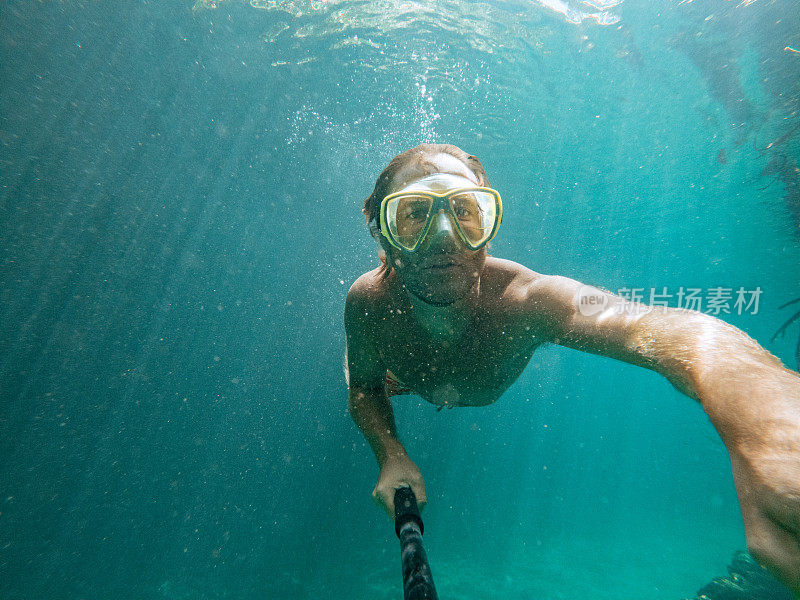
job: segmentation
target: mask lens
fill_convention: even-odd
[[[489,193],[480,191],[465,191],[449,197],[449,201],[453,212],[456,217],[458,225],[462,233],[472,246],[478,246],[486,241],[490,236],[494,228],[497,216],[497,206],[495,196]]]
[[[409,194],[392,199],[386,206],[387,223],[392,235],[397,242],[406,249],[411,250],[417,243],[424,232],[432,206],[432,199],[424,196]]]

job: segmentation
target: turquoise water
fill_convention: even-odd
[[[561,274],[614,291],[719,287],[762,291],[758,312],[721,314],[794,368],[798,326],[769,341],[791,312],[777,307],[800,295],[800,200],[788,167],[798,162],[800,134],[773,145],[798,121],[800,18],[793,2],[594,3],[526,2],[163,2],[0,2],[0,598],[210,599],[401,598],[399,551],[392,525],[370,500],[377,473],[374,457],[347,413],[347,391],[342,372],[344,299],[351,282],[378,262],[360,210],[380,171],[395,154],[421,142],[451,142],[480,157],[505,206],[505,220],[490,252],[544,273]],[[654,373],[554,346],[539,351],[518,381],[494,406],[442,411],[412,395],[394,401],[400,438],[426,478],[425,542],[441,599],[686,599],[719,574],[745,541],[726,450],[700,408]]]

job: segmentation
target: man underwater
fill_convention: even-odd
[[[495,235],[503,214],[500,194],[491,188],[480,161],[452,145],[424,144],[396,156],[382,172],[363,208],[371,231],[380,245],[382,266],[359,277],[348,293],[345,309],[349,410],[376,455],[380,471],[372,498],[392,516],[394,489],[410,485],[422,507],[426,502],[424,479],[397,437],[390,395],[410,390],[440,407],[481,406],[493,403],[518,378],[539,345],[553,343],[609,357],[651,369],[664,375],[678,390],[700,402],[729,451],[750,553],[800,596],[800,378],[740,330],[708,315],[683,309],[639,305],[565,277],[538,274],[512,261],[487,256],[486,243]]]

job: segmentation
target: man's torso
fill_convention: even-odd
[[[539,275],[513,262],[489,257],[481,277],[480,295],[467,314],[461,331],[430,332],[405,310],[409,301],[391,275],[385,281],[373,281],[373,305],[371,317],[371,340],[386,369],[405,387],[409,388],[429,402],[442,406],[482,406],[496,401],[522,372],[536,349],[543,341],[536,333],[525,304],[527,285]]]

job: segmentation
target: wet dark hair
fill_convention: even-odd
[[[432,174],[440,171],[428,158],[440,154],[447,154],[454,157],[464,164],[476,177],[479,186],[490,187],[484,168],[478,158],[465,152],[456,146],[449,144],[421,144],[395,156],[381,173],[376,182],[372,194],[364,200],[363,211],[368,223],[378,222],[380,205],[383,200],[388,194],[392,182],[398,174],[405,168],[413,165],[425,168]],[[381,275],[385,277],[391,270],[384,260],[381,269]]]

